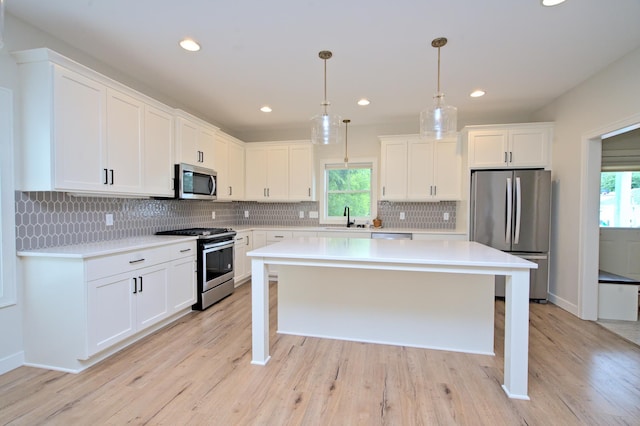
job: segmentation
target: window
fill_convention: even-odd
[[[617,171],[613,172],[601,172],[601,179],[600,206],[600,227],[619,227],[623,228],[636,227],[640,227],[640,172],[632,171]]]
[[[375,215],[376,198],[374,189],[375,175],[374,163],[370,161],[350,162],[346,168],[344,163],[336,163],[328,162],[324,163],[324,172],[323,183],[324,189],[321,203],[323,223],[342,223],[345,219],[345,207],[349,207],[350,218],[359,222],[370,221]]]

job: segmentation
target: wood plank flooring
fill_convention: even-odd
[[[0,425],[97,425],[101,424],[232,425],[632,425],[640,425],[640,348],[592,322],[582,321],[553,305],[531,304],[529,388],[531,401],[510,400],[501,388],[503,366],[504,302],[496,302],[495,357],[272,334],[272,358],[266,367],[251,365],[250,283],[244,285],[228,298],[204,312],[193,313],[78,375],[23,367],[0,376]],[[271,284],[271,330],[275,330],[276,288]]]

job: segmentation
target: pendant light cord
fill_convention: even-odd
[[[437,84],[437,90],[438,96],[440,93],[440,47],[438,47],[438,65]]]

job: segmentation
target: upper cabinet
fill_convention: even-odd
[[[293,142],[271,143],[251,143],[246,146],[245,199],[251,201],[312,201],[315,191],[314,187],[313,146],[307,141],[294,141]]]
[[[381,136],[381,199],[393,201],[428,201],[457,200],[461,199],[461,193],[462,159],[460,142],[457,138],[440,140],[428,140],[415,135],[404,135],[400,136]]]
[[[26,191],[56,191],[133,196],[170,196],[172,192],[173,117],[169,108],[46,48],[13,53],[19,66],[22,117],[22,176],[20,188]],[[147,153],[153,153],[153,158],[147,158]]]
[[[176,163],[184,163],[214,169],[215,163],[215,143],[217,128],[181,110],[176,110],[176,149],[175,153]]]
[[[550,149],[553,132],[553,123],[526,123],[521,124],[474,126],[465,127],[464,131],[467,135],[468,147],[468,167],[475,168],[550,168]]]
[[[217,199],[224,201],[235,201],[244,199],[245,189],[245,169],[244,165],[245,159],[245,148],[243,142],[219,130],[215,138],[214,163],[214,169],[217,173],[217,178],[218,190]]]

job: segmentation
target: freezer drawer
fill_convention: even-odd
[[[538,269],[530,269],[530,300],[546,301],[548,297],[548,254],[517,254],[511,253],[517,256],[530,261],[538,265]],[[505,297],[505,276],[495,276],[495,296],[500,297]]]

